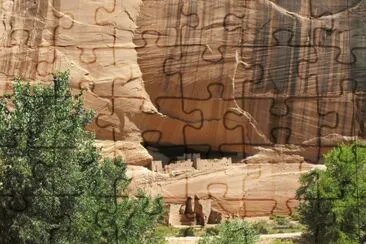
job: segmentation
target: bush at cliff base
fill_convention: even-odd
[[[82,94],[73,96],[68,87],[69,73],[58,73],[54,77],[52,86],[32,85],[19,79],[14,82],[14,94],[6,96],[0,99],[0,211],[0,243],[161,243],[162,239],[154,234],[155,226],[162,217],[163,203],[161,198],[152,199],[141,192],[133,198],[129,198],[125,192],[130,180],[126,176],[126,166],[121,159],[102,159],[94,143],[95,135],[84,130],[85,126],[93,120],[94,114],[83,107]]]
[[[212,235],[212,233],[208,233],[203,236],[199,242],[199,244],[240,244],[244,243],[247,244],[251,244],[256,243],[259,239],[259,235],[250,223],[240,219],[233,220],[228,220],[222,223],[217,226],[217,230],[218,230],[216,235]]]
[[[300,221],[308,228],[307,238],[313,243],[364,243],[366,240],[366,143],[355,142],[352,144],[339,146],[325,155],[325,162],[326,170],[317,169],[309,172],[303,175],[300,180],[301,186],[297,191],[297,198],[302,201],[299,206]]]

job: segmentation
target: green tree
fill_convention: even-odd
[[[301,186],[297,191],[297,198],[301,201],[299,207],[300,222],[304,224],[309,229],[308,238],[314,243],[362,243],[366,241],[366,146],[358,141],[348,145],[343,144],[339,146],[325,155],[325,170],[316,169],[303,175],[300,180]]]
[[[259,238],[259,235],[250,223],[240,219],[236,219],[234,220],[226,221],[222,223],[217,226],[218,234],[214,236],[210,233],[205,234],[199,242],[201,244],[252,244],[257,242]]]
[[[83,108],[82,93],[73,97],[68,86],[69,74],[65,72],[56,74],[53,80],[53,86],[32,85],[19,79],[14,82],[14,94],[0,99],[0,163],[1,167],[0,190],[0,243],[160,243],[162,239],[154,234],[155,227],[162,217],[164,206],[161,198],[152,199],[141,192],[135,197],[128,197],[125,191],[130,181],[126,176],[126,167],[120,158],[114,159],[102,159],[98,150],[95,146],[95,135],[83,129],[94,117],[94,113]]]

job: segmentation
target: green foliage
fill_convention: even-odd
[[[195,233],[194,228],[190,227],[186,228],[184,228],[179,230],[179,232],[178,236],[181,237],[195,236]]]
[[[156,227],[156,231],[155,233],[160,235],[164,237],[172,237],[179,236],[179,230],[181,230],[172,226],[163,225],[159,225]]]
[[[270,244],[293,244],[295,243],[291,240],[275,239],[277,240],[275,240]]]
[[[208,227],[207,229],[206,227],[205,234],[205,235],[210,236],[215,236],[219,234],[219,232],[218,228],[214,227]]]
[[[258,233],[263,234],[268,234],[287,233],[300,232],[304,231],[304,226],[297,222],[293,221],[291,221],[289,217],[285,216],[273,216],[272,215],[271,220],[265,221],[267,220],[263,220],[257,221],[253,223],[253,227]]]
[[[308,235],[311,241],[319,243],[362,243],[366,241],[366,150],[365,145],[358,142],[348,145],[341,145],[325,155],[325,160],[326,170],[321,170],[317,169],[303,175],[300,180],[301,186],[297,191],[297,198],[302,200],[299,206],[300,221],[307,226],[309,231]]]
[[[253,222],[253,227],[258,233],[263,234],[267,234],[271,233],[272,228],[270,224],[266,221],[264,220],[260,220],[262,221],[258,221],[254,223]]]
[[[250,244],[255,243],[259,238],[259,234],[255,230],[250,223],[239,219],[227,221],[217,226],[218,232],[217,236],[212,236],[205,234],[199,242],[201,244],[243,244],[241,243]]]
[[[294,211],[290,217],[293,221],[299,221],[300,219],[299,213],[296,211],[295,212]]]
[[[275,215],[270,217],[272,218],[270,219],[274,220],[277,225],[281,225],[282,226],[287,225],[287,227],[290,223],[290,221],[288,217],[284,216]]]
[[[85,126],[93,120],[94,114],[83,107],[82,94],[73,97],[68,86],[68,72],[54,75],[53,86],[31,85],[18,79],[14,83],[14,95],[0,99],[0,162],[1,166],[0,191],[0,243],[117,243],[161,243],[162,239],[154,235],[155,225],[162,218],[163,203],[161,198],[152,199],[141,192],[134,198],[127,197],[125,191],[129,183],[126,173],[126,166],[121,159],[103,160],[94,144],[95,135],[84,130]]]

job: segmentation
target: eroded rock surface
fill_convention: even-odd
[[[132,40],[140,7],[141,1],[137,0],[121,1],[117,0],[103,1],[75,0],[38,0],[34,1],[18,0],[1,0],[0,5],[0,14],[2,22],[0,30],[0,96],[11,89],[11,80],[15,77],[19,76],[32,81],[50,82],[53,72],[69,70],[71,77],[71,86],[76,90],[83,88],[88,88],[85,98],[86,105],[97,112],[97,118],[89,128],[96,132],[98,139],[107,140],[105,147],[114,150],[110,142],[123,140],[123,144],[119,142],[115,145],[115,153],[125,155],[126,162],[134,164],[138,163],[144,165],[151,161],[151,157],[140,144],[142,140],[140,131],[129,118],[133,113],[152,112],[156,111],[145,90],[137,60],[135,46]]]
[[[366,7],[363,1],[346,1],[340,0],[323,2],[279,0],[221,1],[156,0],[64,1],[56,0],[18,1],[2,0],[1,5],[1,52],[0,56],[1,94],[10,89],[10,80],[17,75],[35,81],[49,81],[51,73],[57,70],[70,70],[73,89],[87,88],[86,104],[98,112],[98,116],[91,128],[96,131],[98,138],[113,141],[122,140],[140,143],[143,138],[146,142],[162,147],[182,147],[182,153],[195,148],[208,154],[212,151],[225,152],[237,152],[247,156],[255,153],[254,147],[278,144],[294,144],[306,149],[300,154],[308,160],[316,163],[321,154],[342,140],[342,136],[363,136],[365,116],[364,108],[364,85],[365,55],[363,14]],[[330,134],[338,135],[338,140],[329,141],[326,137]]]
[[[140,167],[132,167],[130,175],[133,179],[131,189],[141,188],[153,195],[159,195],[164,196],[166,203],[171,204],[169,211],[169,222],[174,225],[187,224],[214,224],[225,218],[279,215],[291,215],[298,204],[294,194],[299,186],[298,180],[300,175],[319,166],[311,164],[305,162],[303,157],[296,155],[291,155],[291,150],[282,148],[270,149],[258,148],[259,153],[240,162],[233,164],[228,160],[224,163],[215,164],[215,160],[197,161],[194,168],[190,168],[178,161],[175,171],[168,167],[164,171],[152,172]],[[199,164],[207,165],[209,163],[216,165],[209,168],[202,168]],[[186,164],[193,164],[189,159]]]
[[[304,149],[299,153],[308,161],[317,162],[323,153],[343,140],[343,136],[364,136],[364,123],[366,116],[364,109],[366,89],[362,70],[366,69],[365,55],[366,45],[364,38],[366,33],[363,15],[366,5],[363,1],[262,0],[236,1],[213,1],[145,0],[137,21],[138,28],[135,37],[140,65],[146,89],[158,110],[165,116],[138,114],[139,126],[144,132],[144,140],[161,146],[182,145],[187,149],[195,148],[209,153],[213,151],[225,152],[229,151],[252,155],[256,146],[268,147],[274,144],[294,144]]]
[[[340,142],[365,136],[365,77],[366,63],[365,22],[366,2],[359,0],[329,0],[325,1],[303,0],[123,0],[0,0],[0,95],[11,91],[11,80],[18,75],[34,82],[50,82],[52,72],[69,70],[74,91],[86,88],[85,104],[97,112],[97,117],[89,129],[95,131],[104,156],[122,156],[130,166],[129,173],[134,179],[131,190],[141,187],[153,195],[160,194],[170,203],[171,223],[207,223],[231,216],[254,216],[276,214],[290,214],[296,205],[294,195],[299,175],[315,167],[309,162],[318,162],[322,154]],[[184,160],[166,167],[163,162],[156,162],[142,145],[142,141],[158,150],[174,152],[173,159],[193,151],[201,154],[202,159]],[[221,158],[229,151],[236,157]],[[204,158],[218,156],[217,161]],[[153,171],[141,166],[152,165]]]

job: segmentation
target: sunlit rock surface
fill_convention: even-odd
[[[170,205],[171,222],[204,223],[231,216],[252,216],[279,213],[291,214],[296,203],[293,199],[299,175],[314,167],[311,163],[318,163],[322,154],[341,142],[364,136],[366,51],[365,20],[366,2],[359,0],[331,0],[324,1],[302,0],[207,0],[203,1],[173,0],[34,0],[0,0],[0,96],[11,91],[11,79],[19,76],[34,82],[50,82],[53,72],[69,70],[73,92],[86,88],[85,105],[97,112],[97,119],[87,128],[95,133],[104,156],[122,156],[131,167],[129,172],[134,178],[131,191],[141,187],[152,194],[161,194]],[[168,161],[180,161],[166,167]],[[138,166],[150,166],[151,171]],[[218,158],[211,162],[205,158]],[[141,142],[149,149],[150,155]]]

